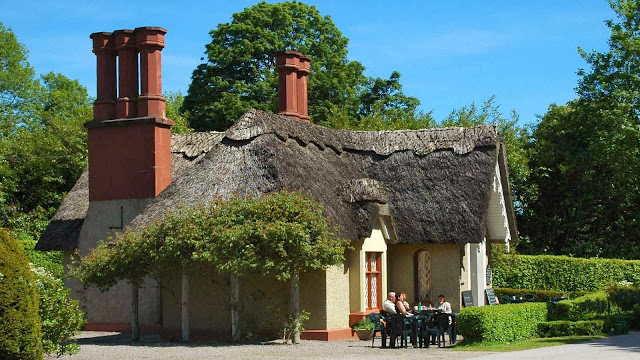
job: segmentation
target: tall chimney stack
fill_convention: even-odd
[[[307,85],[307,76],[310,72],[310,62],[311,58],[296,51],[284,51],[276,53],[276,69],[279,74],[278,97],[278,108],[279,114],[288,116],[304,122],[310,122],[310,118],[308,115]]]
[[[84,125],[88,128],[89,158],[89,201],[146,199],[155,197],[171,183],[171,127],[174,123],[165,117],[165,100],[162,95],[161,76],[161,51],[164,46],[165,29],[157,27],[141,27],[134,30],[118,30],[112,33],[102,32],[91,34],[93,50],[97,57],[97,99],[94,104],[94,119]],[[118,82],[116,80],[116,56],[119,64]],[[138,51],[140,55],[140,79],[138,75]],[[138,83],[142,91],[138,96]]]

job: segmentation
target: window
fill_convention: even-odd
[[[372,309],[377,309],[381,308],[382,302],[381,256],[383,254],[379,252],[365,252],[365,259],[365,307],[367,310]]]
[[[432,287],[431,264],[431,256],[430,252],[424,249],[421,249],[416,252],[414,257],[415,277],[415,293],[416,301],[427,300],[435,301],[432,297],[431,291]]]

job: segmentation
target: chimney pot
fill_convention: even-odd
[[[138,98],[138,116],[143,117],[155,115],[162,117],[166,117],[166,110],[165,99],[162,94],[161,57],[161,50],[164,49],[166,29],[158,27],[139,27],[134,30],[136,37],[136,44],[140,54],[140,65],[141,70],[140,79],[141,84],[140,89],[141,94]]]
[[[93,41],[93,51],[96,55],[97,63],[97,97],[94,103],[94,121],[101,121],[115,118],[115,102],[117,94],[116,83],[116,54],[114,44],[113,34],[109,32],[97,32],[90,35],[90,37]]]
[[[308,115],[308,90],[307,76],[310,72],[310,65],[311,57],[307,55],[304,55],[299,57],[299,68],[297,72],[297,103],[300,120],[306,122],[310,122],[310,118]]]
[[[117,118],[132,118],[137,116],[136,103],[138,95],[138,54],[136,46],[136,37],[133,30],[126,29],[114,31],[115,46],[119,59],[118,65],[119,69],[119,95],[116,106]]]

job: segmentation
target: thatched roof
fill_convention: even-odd
[[[171,184],[134,219],[131,226],[139,227],[161,218],[166,211],[176,209],[182,205],[190,206],[207,203],[219,196],[223,198],[269,193],[285,189],[304,192],[322,204],[330,221],[339,227],[340,235],[355,241],[369,236],[377,215],[382,207],[392,215],[394,234],[392,241],[400,243],[462,243],[482,241],[496,161],[501,160],[500,168],[506,171],[500,138],[494,127],[449,128],[409,131],[352,131],[331,129],[256,110],[250,110],[224,133],[219,133],[200,147],[191,148],[187,136],[200,139],[199,133],[173,138],[172,150],[181,149],[180,157],[198,156],[198,161],[175,176]],[[65,249],[76,244],[66,239]],[[39,247],[52,241],[40,239]],[[508,194],[508,181],[502,181]]]
[[[494,127],[450,128],[412,131],[351,131],[331,129],[252,109],[241,117],[199,163],[177,178],[133,220],[132,226],[144,225],[162,217],[165,211],[208,202],[219,196],[225,198],[274,192],[281,189],[298,190],[309,195],[324,205],[325,213],[344,237],[354,240],[369,236],[380,205],[388,204],[393,220],[397,243],[462,243],[482,241],[495,166],[502,142]]]
[[[55,250],[69,251],[76,248],[81,228],[89,207],[88,168],[82,174],[74,186],[64,199],[52,220],[41,236],[35,248],[44,251]],[[202,158],[215,143],[219,143],[224,133],[219,132],[202,132],[190,134],[172,134],[172,177],[176,178],[186,169]]]

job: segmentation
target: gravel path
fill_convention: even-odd
[[[436,347],[416,349],[379,349],[379,339],[376,340],[377,348],[370,348],[371,341],[348,340],[327,342],[319,341],[303,341],[299,346],[283,345],[278,343],[257,345],[214,345],[203,343],[185,344],[163,341],[158,335],[143,335],[140,342],[134,343],[130,340],[130,335],[110,332],[83,332],[78,338],[81,345],[81,353],[71,356],[67,356],[60,358],[73,360],[96,359],[114,360],[119,359],[270,359],[360,359],[364,360],[377,359],[388,359],[392,357],[430,359],[468,359],[484,355],[493,354],[486,352],[467,352],[453,351]]]

